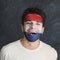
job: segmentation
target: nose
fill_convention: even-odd
[[[35,29],[36,27],[33,23],[31,26],[32,29]]]

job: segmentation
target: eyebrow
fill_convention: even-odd
[[[33,22],[29,20],[27,21],[24,22]],[[35,22],[40,24],[40,22],[37,21]]]

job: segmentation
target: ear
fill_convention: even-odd
[[[44,31],[44,27],[42,27],[42,35]]]

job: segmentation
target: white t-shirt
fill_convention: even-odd
[[[23,45],[22,47],[22,45],[20,41],[21,40],[17,40],[17,41],[11,43],[5,46],[1,49],[1,56],[0,60],[57,60],[57,54],[56,50],[49,45],[48,45],[45,43],[41,41],[40,40],[40,45],[37,49],[33,50],[26,49]]]

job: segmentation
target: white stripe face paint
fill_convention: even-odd
[[[25,32],[34,33],[42,33],[42,31],[43,23],[35,21],[26,21],[24,24],[24,28]]]

